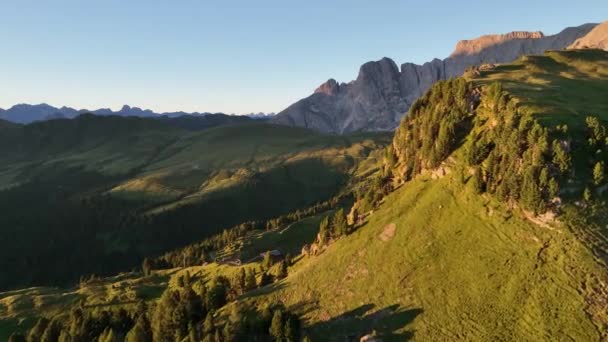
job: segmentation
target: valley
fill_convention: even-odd
[[[362,65],[357,80],[347,84],[329,81],[273,118],[258,119],[217,114],[151,116],[126,114],[144,112],[138,108],[123,108],[124,115],[73,112],[70,118],[57,117],[0,122],[0,340],[13,342],[148,341],[213,342],[246,341],[583,341],[608,341],[608,175],[608,55],[603,40],[607,23],[570,27],[555,35],[518,31],[461,41],[451,56],[422,65],[404,64],[400,69],[388,58]]]

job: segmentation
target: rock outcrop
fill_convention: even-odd
[[[566,48],[589,33],[597,24],[586,24],[581,26],[568,28],[557,34],[546,36],[541,32],[513,32],[501,35],[486,35],[475,39],[458,42],[453,53],[446,60],[435,59],[422,65],[404,62],[399,69],[393,60],[386,57],[378,61],[365,63],[361,66],[357,79],[348,83],[339,83],[335,80],[331,79],[319,86],[312,95],[293,104],[272,118],[273,123],[305,127],[323,132],[344,133],[362,130],[370,131],[391,130],[397,126],[413,102],[431,87],[437,81],[462,75],[467,67],[485,64],[508,63],[523,55],[540,54],[547,50]]]
[[[597,49],[608,50],[608,20],[595,27],[586,35],[576,40],[569,48],[574,49],[594,48]]]

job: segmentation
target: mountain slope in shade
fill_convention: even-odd
[[[125,105],[119,111],[114,111],[108,108],[103,108],[94,110],[82,109],[79,110],[65,106],[58,108],[44,103],[39,105],[22,104],[18,104],[6,110],[0,108],[0,119],[17,123],[27,124],[36,121],[41,121],[65,118],[71,119],[81,114],[88,113],[98,115],[115,115],[125,117],[142,117],[157,118],[162,117],[177,118],[183,116],[190,115],[198,117],[215,114],[220,114],[226,116],[230,115],[222,113],[198,112],[194,112],[190,113],[182,111],[157,113],[147,109]],[[266,120],[274,114],[254,113],[242,115],[242,116]]]
[[[575,49],[590,48],[595,48],[599,49],[608,50],[608,21],[605,21],[597,26],[586,35],[576,40],[569,48]]]
[[[523,55],[540,54],[547,50],[565,48],[591,31],[597,24],[587,24],[576,27],[568,28],[555,35],[546,36],[540,32],[513,32],[501,35],[487,35],[471,40],[462,41],[458,43],[454,52],[445,60],[435,59],[422,65],[404,62],[399,69],[393,60],[386,57],[378,61],[365,63],[360,69],[357,79],[348,83],[340,83],[332,79],[319,86],[312,95],[293,104],[272,119],[273,123],[305,127],[324,132],[344,133],[361,130],[393,130],[414,100],[422,95],[436,81],[462,75],[467,67],[488,63],[508,63]]]

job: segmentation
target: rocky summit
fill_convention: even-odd
[[[575,49],[592,48],[608,50],[608,21],[605,21],[594,28],[586,35],[576,40],[569,48]]]
[[[380,60],[363,64],[356,79],[348,83],[340,83],[332,79],[320,85],[313,94],[293,104],[278,114],[272,121],[278,124],[305,127],[319,131],[343,134],[356,131],[372,131],[393,130],[407,112],[411,104],[422,95],[437,81],[462,75],[468,67],[486,64],[508,63],[524,55],[541,54],[545,51],[566,48],[595,31],[596,24],[585,24],[580,26],[567,28],[557,34],[547,36],[540,32],[526,32],[518,31],[497,35],[486,35],[470,40],[459,41],[453,53],[444,60],[435,59],[422,65],[411,63],[405,63],[399,68],[393,60],[385,57]],[[605,28],[588,41],[601,42],[601,37],[607,37]]]

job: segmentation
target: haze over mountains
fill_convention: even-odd
[[[202,116],[213,114],[231,115],[232,114],[201,112],[194,112],[190,113],[181,111],[158,113],[148,109],[142,109],[138,107],[132,107],[125,104],[119,111],[113,111],[108,108],[103,108],[94,110],[82,109],[78,110],[73,108],[64,106],[59,108],[44,103],[39,105],[23,104],[17,104],[6,110],[0,108],[0,119],[23,124],[51,119],[64,118],[73,118],[81,114],[88,113],[99,115],[108,115],[129,116],[157,118],[163,116],[174,118],[187,115]],[[275,114],[257,113],[251,113],[243,115],[249,117],[257,119],[265,119],[270,117]]]
[[[467,67],[490,63],[508,63],[523,55],[540,54],[548,50],[564,49],[575,43],[591,45],[583,42],[586,38],[591,42],[601,42],[600,36],[606,39],[606,29],[599,31],[593,30],[598,24],[585,24],[580,26],[567,28],[555,35],[546,36],[541,32],[514,32],[498,35],[485,35],[472,40],[465,40],[458,42],[453,53],[446,60],[435,59],[422,65],[411,63],[403,63],[399,69],[393,60],[387,58],[362,64],[357,79],[346,84],[330,79],[318,87],[313,94],[295,103],[276,115],[271,121],[275,123],[311,128],[322,132],[345,133],[362,130],[393,130],[415,100],[422,95],[437,81],[462,75]],[[605,23],[597,27],[606,27]]]
[[[373,61],[363,64],[356,79],[348,83],[343,83],[330,79],[319,86],[312,95],[298,101],[278,114],[253,113],[244,115],[256,119],[271,119],[271,123],[309,128],[321,132],[342,134],[357,131],[382,131],[395,129],[414,101],[421,96],[437,81],[459,76],[469,67],[485,64],[497,64],[511,62],[522,56],[540,54],[548,50],[556,50],[568,48],[608,48],[608,21],[601,24],[585,24],[580,26],[567,28],[554,35],[546,36],[541,32],[514,31],[509,33],[484,35],[474,39],[459,41],[451,55],[443,60],[435,59],[422,65],[411,63],[404,63],[399,67],[392,59],[385,57],[378,61]],[[0,119],[18,123],[23,123],[60,118],[73,118],[83,113],[106,115],[149,117],[166,116],[172,118],[186,115],[203,116],[213,113],[203,112],[186,113],[182,111],[158,113],[145,109],[124,105],[118,112],[107,108],[92,110],[64,107],[58,108],[45,104],[34,105],[26,104],[18,104],[6,110],[0,108]]]
[[[73,108],[20,104],[0,113],[0,341],[233,342],[340,341],[608,341],[608,100],[608,22],[568,28],[555,35],[520,31],[459,41],[450,57],[420,65],[384,59],[363,64],[356,80],[345,84],[330,78],[310,95],[269,120],[266,114],[236,115],[176,112],[160,113],[126,105],[120,109],[77,110]],[[479,24],[450,11],[443,12],[473,26]],[[233,92],[229,99],[251,105],[241,93]],[[222,52],[219,43],[214,51],[223,61],[234,55]],[[451,28],[433,12],[435,23]],[[291,36],[290,42],[307,46]]]

